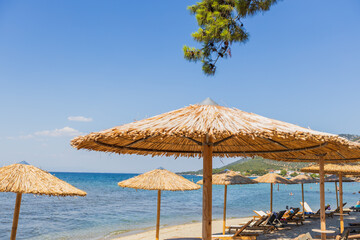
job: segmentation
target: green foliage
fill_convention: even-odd
[[[313,173],[309,175],[313,178],[319,178],[319,175],[314,173]]]
[[[216,64],[219,58],[224,58],[231,57],[231,45],[236,42],[243,43],[247,41],[249,36],[245,29],[241,19],[254,15],[259,12],[264,12],[269,10],[271,6],[277,2],[277,0],[203,0],[196,4],[188,7],[191,14],[195,15],[199,28],[197,32],[191,33],[194,40],[202,44],[202,48],[198,49],[193,47],[184,46],[183,49],[185,59],[194,62],[201,61],[203,65],[202,67],[203,71],[206,75],[214,75],[216,71]]]
[[[289,175],[292,177],[294,177],[298,176],[298,173],[294,172],[293,173]]]
[[[279,175],[284,176],[282,177],[286,176],[287,172],[287,171],[283,169],[283,170],[280,171]]]
[[[309,163],[293,162],[287,162],[275,161],[261,158],[260,156],[255,158],[244,158],[224,166],[220,168],[213,169],[213,173],[224,171],[226,169],[228,169],[239,172],[249,175],[255,174],[256,175],[263,175],[269,172],[269,170],[282,170],[282,169],[298,171],[300,169],[309,165]],[[184,172],[179,174],[202,174],[202,170],[197,170],[199,171]]]

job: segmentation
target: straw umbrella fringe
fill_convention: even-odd
[[[304,221],[305,219],[305,209],[304,204],[305,206],[304,197],[304,183],[314,183],[318,182],[318,181],[310,176],[306,175],[298,175],[298,176],[291,178],[290,181],[297,184],[301,184],[302,196],[302,200],[303,214],[302,214]]]
[[[22,196],[22,194],[31,194],[55,196],[86,196],[87,193],[74,187],[66,182],[59,179],[47,172],[35,167],[30,165],[20,164],[14,164],[7,166],[0,168],[0,192],[13,192],[17,194],[16,198],[16,202],[14,210],[13,224],[10,239],[15,240],[16,236]]]
[[[74,138],[71,143],[74,148],[125,154],[133,154],[159,156],[192,157],[203,157],[203,240],[211,240],[212,178],[212,156],[227,157],[246,157],[260,156],[270,159],[282,161],[308,161],[312,162],[337,161],[347,162],[360,160],[360,145],[335,135],[316,131],[249,113],[233,108],[221,107],[209,98],[201,103],[193,105],[153,117],[84,136]],[[320,215],[325,216],[323,210]],[[326,229],[324,223],[322,229]]]
[[[294,184],[293,182],[277,174],[273,173],[268,173],[268,174],[261,176],[254,180],[260,183],[270,183],[271,188],[270,189],[270,212],[273,212],[273,184]]]
[[[156,236],[156,240],[160,239],[159,238],[160,217],[161,199],[161,191],[182,191],[195,190],[200,189],[200,186],[188,180],[183,177],[164,169],[160,168],[161,169],[156,169],[151,171],[120,182],[117,184],[121,187],[148,190],[158,190],[157,211]]]
[[[230,185],[251,184],[256,184],[257,182],[249,178],[243,176],[233,171],[229,170],[225,170],[225,171],[220,173],[212,175],[212,184],[215,185],[224,185],[224,200],[223,221],[223,234],[225,234],[226,224],[226,212],[227,192],[227,186]],[[199,180],[196,184],[203,184],[203,180]]]

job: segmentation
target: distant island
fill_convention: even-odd
[[[270,172],[274,172],[279,174],[285,176],[291,177],[300,174],[299,170],[304,167],[308,166],[310,163],[296,162],[287,162],[277,161],[266,159],[259,157],[253,158],[243,158],[222,167],[213,169],[213,173],[218,173],[227,169],[235,171],[240,173],[246,176],[260,176],[266,174]],[[339,136],[343,137],[351,141],[355,141],[360,142],[360,135],[348,134],[339,134]],[[202,175],[202,169],[199,170],[182,172],[178,174]]]

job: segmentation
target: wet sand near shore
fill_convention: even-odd
[[[306,219],[303,225],[289,224],[285,227],[279,230],[269,234],[260,234],[257,240],[268,240],[272,239],[285,240],[289,240],[294,238],[301,234],[309,232],[313,238],[319,234],[312,231],[312,229],[320,229],[320,221],[318,217],[314,219]],[[201,232],[202,226],[200,221],[196,223],[192,223],[168,227],[164,227],[160,229],[160,240],[190,240],[201,239]],[[155,230],[148,231],[121,237],[115,240],[153,240],[155,237]],[[334,218],[327,218],[326,221],[328,230],[335,230],[338,234],[339,230],[339,216],[334,216]],[[352,213],[349,215],[344,217],[345,227],[350,222],[360,222],[360,213]],[[244,223],[253,218],[249,217],[245,218],[229,219],[227,221],[227,225],[234,225]],[[213,233],[222,233],[222,220],[213,220]]]

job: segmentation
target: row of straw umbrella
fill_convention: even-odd
[[[0,168],[0,191],[5,192],[13,192],[17,193],[12,232],[10,240],[16,239],[16,235],[22,194],[27,193],[56,196],[85,196],[86,192],[82,191],[59,179],[49,173],[30,165],[20,164],[14,164],[6,167]],[[183,177],[161,168],[154,170],[123,181],[118,183],[119,187],[124,187],[137,189],[154,190],[158,191],[156,231],[156,240],[159,240],[160,213],[161,199],[161,191],[180,191],[195,190],[200,188],[200,186],[188,180]],[[223,235],[225,234],[226,224],[226,211],[227,185],[246,184],[254,184],[259,182],[271,184],[270,210],[272,213],[272,198],[273,184],[287,184],[302,183],[302,201],[304,204],[304,197],[303,184],[316,182],[311,176],[300,175],[290,180],[273,173],[270,173],[253,180],[243,176],[233,171],[225,170],[226,171],[214,175],[213,184],[218,185],[224,185]],[[325,165],[327,173],[334,173],[335,171],[339,174],[340,188],[340,203],[342,207],[342,177],[341,172],[349,173],[351,167],[351,174],[360,173],[360,167],[354,169],[353,166],[341,165]],[[316,172],[318,166],[311,166],[301,170],[305,172]],[[343,232],[343,220],[341,214],[340,222],[341,230]],[[336,181],[336,178],[328,178],[328,181]],[[197,184],[203,184],[203,180],[199,180]],[[342,214],[342,208],[340,213]]]
[[[303,205],[302,218],[305,219],[305,212],[304,205],[305,201],[304,196],[304,184],[315,183],[319,181],[308,175],[299,175],[290,179],[290,180],[283,177],[277,174],[273,173],[269,173],[259,177],[254,180],[243,176],[233,171],[229,170],[223,170],[225,171],[213,175],[213,185],[224,185],[224,199],[223,222],[223,234],[225,234],[226,228],[226,212],[227,190],[227,186],[230,185],[257,184],[255,183],[270,183],[270,212],[273,212],[273,184],[301,184],[302,200]],[[333,175],[325,178],[325,182],[340,182],[340,232],[342,233],[344,230],[343,215],[342,209],[343,199],[342,182],[353,182],[354,180],[350,178],[343,178],[341,173],[351,174],[356,175],[360,175],[360,166],[355,166],[357,167],[353,169],[354,165],[338,164],[325,164],[325,172],[328,174],[337,174],[340,176]],[[301,169],[302,172],[315,173],[319,173],[319,166],[311,166]],[[203,180],[201,180],[196,183],[199,184],[203,184]]]
[[[295,162],[318,162],[320,167],[320,210],[321,240],[326,239],[325,201],[324,194],[324,162],[351,162],[360,160],[360,144],[351,142],[334,134],[320,132],[288,123],[263,117],[257,114],[249,113],[233,108],[220,106],[208,97],[203,102],[146,119],[77,137],[72,140],[71,144],[74,148],[123,154],[132,154],[158,156],[191,157],[203,157],[203,203],[202,236],[203,240],[211,240],[212,198],[212,157],[250,157],[261,156],[268,159]]]
[[[10,240],[15,240],[16,238],[22,194],[30,194],[54,196],[86,196],[87,193],[78,189],[53,175],[43,170],[27,164],[14,164],[0,168],[0,192],[12,192],[16,193],[16,201],[14,210],[12,231],[11,232]],[[160,213],[161,199],[161,191],[184,191],[200,189],[200,186],[188,180],[183,177],[164,169],[160,168],[117,183],[121,187],[125,187],[137,189],[154,190],[158,191],[157,213],[156,234],[156,240],[159,239]]]
[[[360,175],[360,165],[354,164],[326,164],[323,171],[328,174],[336,174],[337,178],[328,179],[328,181],[339,182],[339,193],[340,221],[340,232],[342,233],[344,230],[343,209],[343,184],[342,184],[344,181],[349,182],[354,180],[344,178],[344,175]],[[317,165],[314,165],[304,168],[301,169],[302,172],[316,173],[320,173],[321,166]]]

